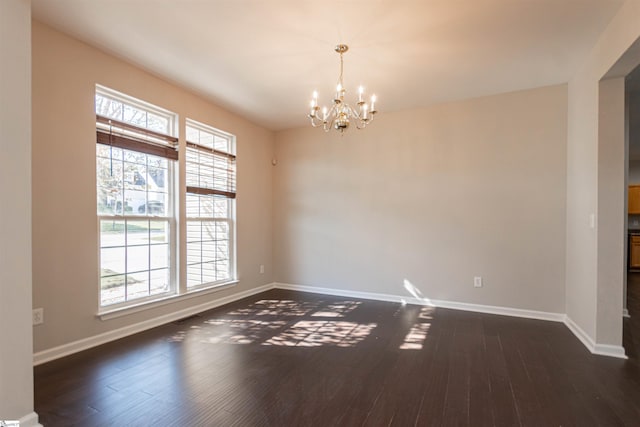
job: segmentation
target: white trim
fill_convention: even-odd
[[[221,298],[210,301],[140,322],[117,329],[38,352],[34,354],[34,365],[38,365],[75,353],[149,329],[177,320],[232,302],[269,290],[273,288],[273,282],[262,286]]]
[[[625,318],[629,318],[631,317],[627,308],[624,308],[623,311],[623,317]]]
[[[627,359],[624,348],[620,346],[594,343],[591,337],[570,318],[566,314],[531,310],[439,300],[433,300],[425,298],[406,297],[395,295],[291,284],[274,282],[262,286],[151,319],[91,337],[83,339],[39,352],[34,354],[34,366],[65,356],[161,325],[257,294],[275,288],[328,295],[375,300],[399,303],[406,303],[467,311],[559,322],[563,322],[591,353],[598,355]]]
[[[95,315],[104,321],[124,316],[176,302],[192,298],[201,296],[233,287],[238,283],[238,279],[213,286],[196,289],[185,294],[174,294],[163,298],[146,301],[138,304],[115,308],[115,309],[100,311]]]
[[[590,336],[576,323],[568,316],[565,316],[564,323],[570,330],[587,348],[592,354],[627,359],[624,348],[621,346],[602,344],[596,344]]]
[[[595,348],[595,344],[591,337],[577,324],[567,315],[564,320],[564,323],[569,329],[583,344],[588,349],[593,353],[593,349]]]
[[[18,420],[19,422],[19,426],[22,427],[42,427],[42,426],[38,421],[38,415],[36,412],[32,412],[22,417]]]
[[[274,283],[276,288],[340,296],[367,299],[400,303],[406,303],[468,311],[517,317],[551,321],[560,322],[564,321],[565,315],[561,313],[546,312],[505,307],[484,305],[440,300],[434,300],[426,298],[405,297],[396,295],[345,290],[332,288],[328,288],[280,283]]]
[[[426,298],[404,297],[395,295],[346,290],[340,289],[281,283],[276,282],[272,285],[276,288],[338,296],[367,299],[400,303],[406,303],[475,312],[558,322],[563,322],[569,329],[583,344],[593,354],[627,359],[624,348],[619,346],[604,344],[596,344],[587,333],[583,330],[570,318],[566,314],[513,308],[507,307],[494,306],[439,300],[434,300]]]
[[[592,352],[593,354],[612,357],[624,359],[629,359],[626,355],[625,350],[623,346],[610,345],[604,344],[596,344]]]

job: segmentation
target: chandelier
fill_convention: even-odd
[[[310,105],[310,112],[308,116],[313,127],[322,127],[326,133],[332,128],[336,129],[342,133],[349,128],[352,121],[358,129],[362,129],[373,120],[374,116],[377,112],[375,108],[376,96],[372,94],[369,104],[363,100],[364,90],[362,86],[359,87],[358,96],[358,101],[355,108],[351,107],[345,100],[345,88],[343,82],[343,54],[347,52],[349,48],[344,44],[340,44],[335,47],[335,51],[340,54],[340,72],[337,84],[335,96],[333,100],[333,104],[330,109],[323,105],[321,112],[318,103],[318,93],[314,90]]]

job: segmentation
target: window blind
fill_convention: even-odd
[[[178,155],[177,146],[178,142],[178,138],[127,123],[105,117],[100,115],[96,115],[96,121],[97,143],[140,152],[173,160],[178,160]]]
[[[187,193],[203,195],[215,195],[233,199],[236,197],[236,156],[232,154],[219,150],[201,145],[193,142],[187,141],[186,146],[186,175]]]

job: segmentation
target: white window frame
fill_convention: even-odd
[[[97,273],[98,295],[98,315],[167,299],[180,294],[178,260],[179,236],[177,230],[177,207],[179,203],[179,194],[177,180],[177,173],[178,161],[167,159],[168,163],[167,172],[167,202],[164,216],[154,215],[125,215],[124,206],[122,214],[97,214],[98,245],[97,249],[98,269]],[[101,224],[103,220],[128,221],[168,221],[169,227],[169,289],[165,292],[112,304],[102,305],[102,298],[101,273],[102,269],[101,248]],[[168,119],[169,135],[176,136],[178,115],[169,111],[100,85],[96,85],[95,95],[100,95]],[[128,247],[126,241],[127,235],[125,226],[125,253]],[[96,195],[95,199],[97,204],[98,197],[96,184]],[[125,254],[125,272],[127,259]],[[151,264],[148,271],[152,271]]]
[[[106,87],[98,84],[95,84],[95,95],[100,95],[145,111],[167,119],[169,127],[167,135],[174,136],[178,136],[176,131],[178,127],[178,114],[172,112],[152,104]],[[126,121],[121,118],[113,118],[117,120]]]
[[[228,243],[229,249],[229,278],[211,282],[206,282],[189,287],[187,285],[188,281],[187,274],[187,260],[188,256],[186,252],[184,258],[185,276],[183,282],[184,287],[188,293],[198,292],[204,289],[209,289],[227,285],[229,283],[234,283],[238,281],[237,266],[236,239],[236,226],[237,222],[236,215],[236,198],[227,198],[228,215],[226,218],[206,217],[188,217],[186,211],[186,181],[185,184],[185,196],[184,200],[185,210],[185,230],[189,222],[226,222],[228,226],[229,239]],[[186,117],[185,124],[185,136],[187,133],[186,128],[190,127],[228,140],[230,149],[228,153],[235,155],[236,151],[236,137],[232,134],[218,129],[208,125]],[[187,168],[186,164],[187,160],[185,154],[185,177]],[[186,250],[186,241],[185,243],[185,252]]]

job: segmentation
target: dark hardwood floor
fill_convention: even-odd
[[[37,367],[35,371],[35,407],[44,426],[391,426],[601,426],[640,426],[640,372],[637,356],[639,330],[625,330],[625,344],[632,346],[629,361],[591,355],[563,324],[500,316],[278,290],[274,290],[173,323]]]

